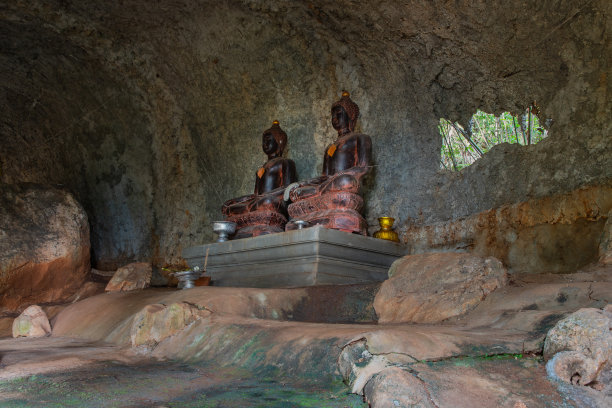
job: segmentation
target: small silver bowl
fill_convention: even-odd
[[[295,220],[294,223],[297,227],[298,231],[299,230],[309,227],[310,225],[307,221],[301,220]]]
[[[197,266],[190,270],[174,272],[174,276],[180,281],[178,287],[182,289],[189,289],[195,287],[194,282],[201,277],[201,273],[200,268]]]
[[[228,240],[229,236],[235,233],[236,229],[236,223],[227,221],[214,221],[213,224],[213,231],[219,235],[217,242],[224,242]]]

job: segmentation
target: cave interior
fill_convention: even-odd
[[[185,268],[182,250],[215,240],[210,223],[221,218],[221,204],[227,199],[252,192],[257,169],[265,162],[260,135],[277,119],[288,135],[287,157],[295,161],[300,181],[320,175],[325,147],[337,137],[330,121],[330,107],[346,89],[361,111],[356,130],[372,137],[373,168],[363,183],[364,211],[370,235],[378,229],[378,216],[395,217],[395,229],[412,255],[455,253],[498,258],[512,283],[566,285],[582,276],[575,292],[556,288],[548,295],[567,299],[530,322],[529,330],[547,330],[565,315],[584,307],[603,308],[610,300],[612,253],[612,94],[610,78],[612,3],[606,0],[410,1],[364,1],[182,0],[101,2],[90,0],[6,1],[0,8],[0,221],[0,261],[3,331],[9,337],[13,319],[31,304],[43,305],[54,329],[48,343],[33,343],[32,356],[40,349],[66,350],[65,336],[125,345],[131,334],[119,323],[149,303],[171,301],[139,294],[131,304],[127,294],[117,300],[123,307],[102,303],[65,308],[74,293],[95,292],[91,269],[108,274],[130,263],[148,263],[161,286],[170,283],[163,270]],[[549,137],[534,145],[500,144],[461,172],[440,169],[440,118],[466,126],[475,112],[520,114],[534,105]],[[337,354],[315,329],[297,326],[236,330],[220,316],[207,330],[234,340],[243,353],[257,337],[268,356],[260,361],[245,360],[219,340],[210,346],[218,355],[201,355],[185,346],[188,337],[160,344],[148,354],[174,361],[213,361],[226,368],[234,364],[258,374],[275,347],[293,351],[301,335],[319,347],[306,360]],[[50,262],[48,254],[65,239],[45,235],[46,203],[67,199],[84,213],[79,233],[78,267]],[[289,301],[275,292],[266,292],[259,306],[251,289],[225,295],[205,292],[220,310],[249,310],[240,319],[293,320],[289,314],[273,317]],[[329,323],[341,322],[316,304],[326,302],[350,316],[350,305],[378,290],[367,287],[347,295],[343,289],[308,292],[292,314],[313,322],[313,307]],[[380,374],[360,389],[371,406],[385,407],[382,388],[393,394],[398,372]],[[301,379],[326,368],[282,357],[287,373]],[[544,362],[512,368],[544,390]],[[117,375],[129,377],[136,366],[142,383],[158,364],[139,360],[118,368]],[[555,388],[547,394],[550,401],[567,391],[576,405],[597,406],[598,397]],[[418,406],[465,406],[448,396],[431,394]],[[420,383],[433,384],[452,368],[422,368]],[[478,343],[467,336],[463,347],[416,360],[442,359]],[[184,371],[170,380],[202,388],[193,375]],[[108,307],[114,326],[97,315],[95,307]],[[545,301],[534,300],[515,312],[541,308]],[[596,297],[586,282],[603,282]],[[510,408],[532,397],[515,394]],[[484,322],[486,312],[475,312],[473,322]],[[45,363],[31,358],[41,371],[23,371],[43,374]],[[25,206],[38,215],[26,222]],[[533,355],[542,356],[542,345],[533,345]],[[359,313],[345,319],[358,323],[364,309]],[[443,323],[462,324],[458,316]],[[364,336],[371,350],[376,340]],[[508,356],[522,352],[508,346]],[[484,399],[483,406],[503,406]],[[307,406],[294,401],[281,406]],[[489,301],[483,296],[475,310]],[[234,382],[237,374],[223,371]]]

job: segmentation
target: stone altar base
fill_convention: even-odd
[[[387,277],[388,269],[393,261],[409,253],[407,247],[397,243],[315,226],[310,228],[218,243],[208,244],[184,249],[183,256],[191,267],[198,266],[203,269],[207,249],[208,255],[206,275],[211,277],[214,286],[274,288],[340,284],[351,284],[384,281]]]

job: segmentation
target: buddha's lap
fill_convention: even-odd
[[[271,195],[255,196],[249,200],[229,205],[225,212],[228,215],[237,215],[244,214],[256,211],[266,211],[264,210],[282,212],[284,209],[284,203],[281,196],[275,195]]]

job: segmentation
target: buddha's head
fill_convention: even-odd
[[[332,126],[337,130],[339,134],[344,134],[355,131],[354,130],[357,119],[359,116],[359,109],[356,103],[351,100],[349,92],[343,91],[341,99],[334,103],[331,108],[332,120]]]
[[[274,120],[272,126],[272,127],[264,131],[262,137],[262,147],[263,151],[267,154],[269,159],[282,156],[284,150],[287,143],[287,134],[280,128],[278,120]]]

